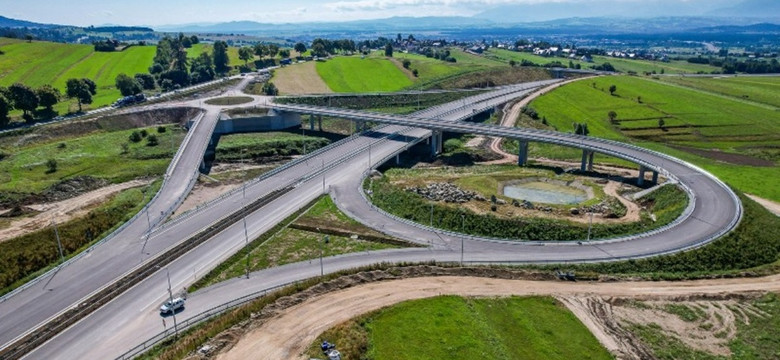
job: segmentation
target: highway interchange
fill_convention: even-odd
[[[734,227],[741,216],[741,205],[731,190],[706,172],[672,158],[621,144],[563,134],[454,122],[471,116],[475,109],[487,109],[526,94],[552,80],[504,88],[406,116],[397,116],[335,109],[272,104],[258,96],[253,103],[238,106],[267,105],[281,110],[373,121],[389,124],[347,139],[300,159],[271,174],[250,182],[242,189],[154,229],[147,240],[148,225],[162,222],[189,191],[221,108],[203,105],[198,99],[186,105],[204,108],[204,114],[191,130],[167,176],[165,184],[149,207],[150,221],[141,215],[128,225],[123,232],[62,269],[54,276],[21,291],[0,303],[0,344],[7,344],[133,268],[218,221],[242,206],[279,188],[294,185],[294,189],[246,217],[249,238],[256,237],[322,193],[330,191],[340,208],[364,224],[394,236],[430,245],[426,248],[351,254],[324,259],[324,269],[329,272],[380,262],[415,261],[459,261],[463,244],[467,262],[539,262],[600,261],[631,257],[642,257],[700,246]],[[430,128],[558,143],[612,154],[661,171],[687,188],[694,199],[688,213],[671,228],[641,236],[584,244],[509,243],[462,237],[417,226],[387,216],[367,203],[359,187],[366,170],[430,135]],[[157,308],[167,296],[167,279],[169,273],[173,290],[184,288],[241,248],[245,243],[243,223],[239,221],[173,262],[27,355],[31,359],[115,358],[164,329]],[[235,299],[283,284],[320,275],[319,262],[302,262],[251,273],[249,278],[233,279],[191,294],[181,318],[196,314]]]

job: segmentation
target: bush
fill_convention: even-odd
[[[160,133],[164,133],[168,130],[167,129],[165,126],[160,126],[157,128],[157,132]]]
[[[415,77],[419,77],[419,71],[417,69],[413,69],[412,72]]]
[[[144,138],[148,136],[148,131],[146,129],[142,129],[141,131],[140,129],[140,133],[141,137],[145,137]]]
[[[446,153],[450,153],[455,151],[459,149],[463,146],[463,142],[460,139],[454,138],[445,141],[443,145],[445,154]]]
[[[57,161],[54,159],[49,159],[46,163],[47,168],[47,172],[45,173],[53,173],[57,171]]]
[[[149,135],[147,138],[147,146],[157,146],[159,143],[158,139],[156,135]]]
[[[141,134],[137,131],[134,131],[130,134],[129,139],[130,141],[136,143],[141,141],[142,139],[142,138]]]
[[[410,69],[409,68],[411,64],[411,61],[407,59],[404,59],[402,63],[404,68],[406,69]]]

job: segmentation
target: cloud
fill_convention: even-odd
[[[423,7],[472,8],[483,8],[487,6],[503,5],[508,4],[530,4],[550,2],[568,2],[565,0],[469,0],[358,0],[356,1],[340,1],[324,4],[325,7],[333,11],[342,12],[367,11],[380,11],[393,10],[401,8]],[[569,3],[573,0],[568,0]]]

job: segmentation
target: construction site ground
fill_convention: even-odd
[[[765,316],[762,311],[746,303],[744,299],[755,299],[767,292],[780,292],[780,275],[758,278],[722,279],[675,282],[575,282],[497,279],[493,278],[452,276],[410,278],[362,284],[311,297],[293,306],[283,309],[257,326],[248,326],[243,334],[232,333],[232,340],[216,358],[223,360],[230,359],[245,359],[261,353],[264,357],[278,359],[304,359],[303,353],[317,336],[329,328],[360,315],[404,301],[442,295],[479,296],[553,295],[565,304],[588,328],[608,350],[621,359],[652,358],[647,346],[641,343],[627,328],[628,324],[656,324],[668,334],[678,338],[689,347],[715,355],[730,355],[728,343],[736,335],[736,321],[749,322],[752,316]],[[707,314],[696,321],[686,321],[664,309],[669,304],[695,307]]]

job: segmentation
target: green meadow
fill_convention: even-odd
[[[773,179],[780,178],[780,169],[777,165],[780,158],[780,114],[766,106],[707,92],[635,77],[623,76],[613,76],[582,80],[569,84],[536,99],[529,105],[548,121],[549,126],[560,131],[572,131],[572,122],[587,122],[591,136],[630,142],[664,152],[703,167],[740,190],[775,200],[780,200],[780,188],[772,185]],[[607,118],[610,111],[617,112],[616,123]],[[608,90],[613,84],[618,88],[612,96]],[[663,127],[658,123],[663,118]]]
[[[569,310],[554,298],[541,296],[529,297],[469,298],[454,296],[440,296],[432,298],[408,301],[379,310],[349,321],[326,331],[310,347],[307,355],[314,357],[321,355],[319,344],[324,340],[333,341],[346,359],[397,360],[414,359],[613,359],[610,354]]]
[[[88,78],[94,81],[98,88],[92,104],[85,108],[94,108],[104,106],[112,103],[121,96],[114,84],[116,76],[123,72],[131,76],[137,73],[146,73],[153,60],[155,52],[155,46],[134,46],[118,52],[94,52],[92,45],[65,44],[34,41],[30,43],[24,41],[7,39],[0,43],[0,48],[5,54],[0,56],[0,86],[9,86],[15,83],[22,83],[35,88],[49,83],[64,94],[66,81],[71,78]],[[78,109],[76,103],[66,99],[54,108],[61,114]]]
[[[332,91],[339,92],[363,92],[382,91],[387,92],[396,91],[412,85],[412,81],[395,64],[388,60],[368,57],[364,58],[353,56],[347,57],[336,57],[324,62],[316,62],[316,71]]]
[[[583,69],[588,69],[592,66],[597,65],[601,65],[608,62],[621,72],[628,72],[632,71],[637,73],[654,72],[659,73],[663,70],[666,73],[694,73],[701,72],[710,73],[714,71],[720,71],[721,69],[716,67],[700,64],[693,64],[686,61],[678,60],[674,60],[666,62],[607,57],[605,56],[593,56],[593,63],[581,61],[579,57],[572,59],[556,57],[546,57],[524,52],[518,52],[500,49],[490,49],[486,52],[485,57],[505,62],[514,60],[519,64],[523,59],[534,63],[538,65],[542,65],[554,61],[558,61],[568,66],[570,60],[575,64],[580,64]]]

